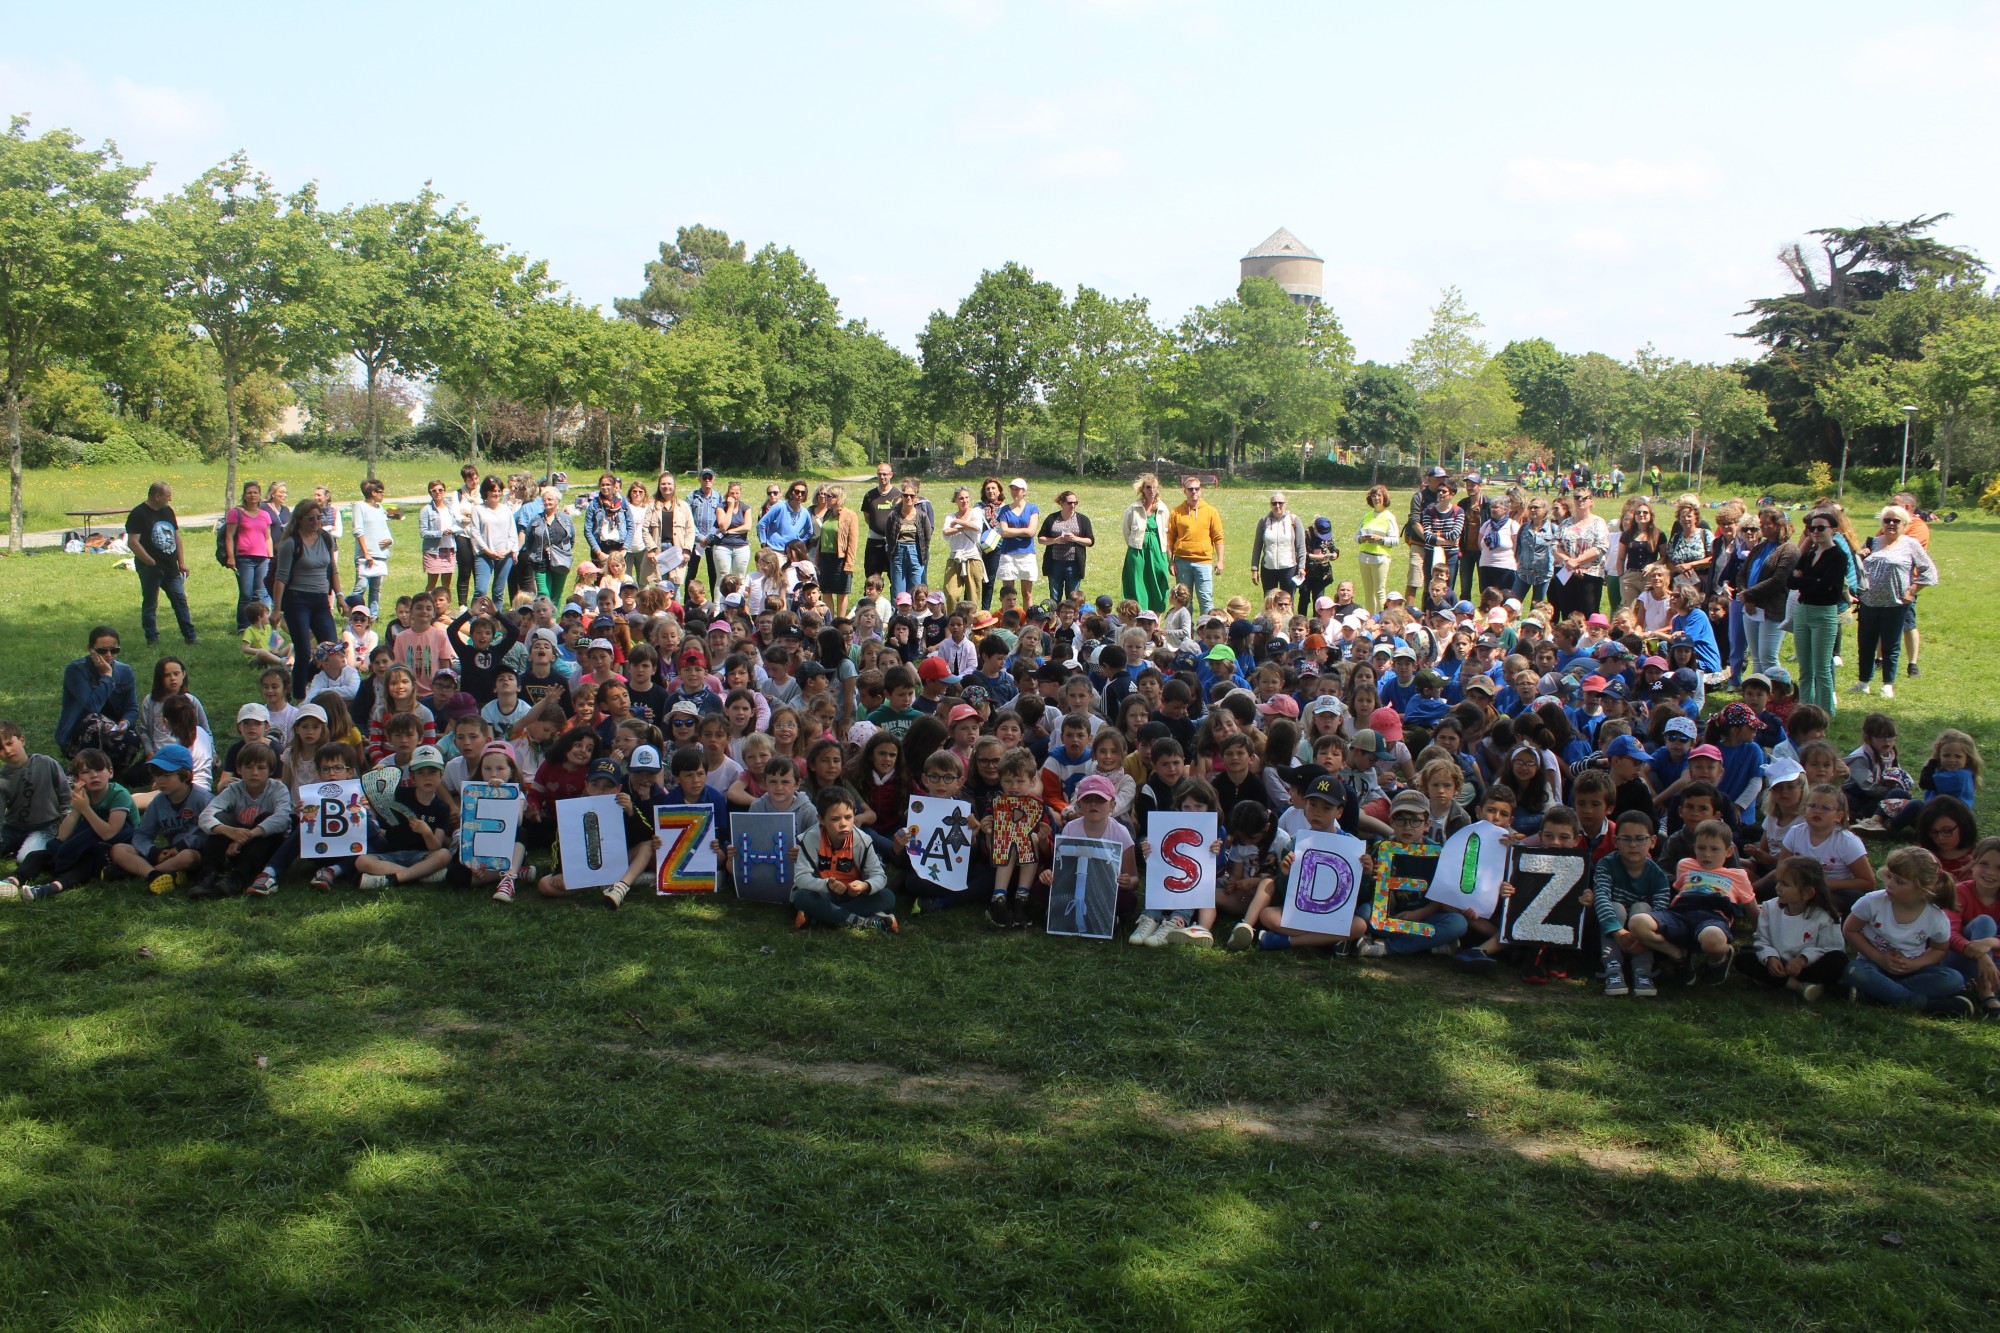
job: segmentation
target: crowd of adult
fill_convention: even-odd
[[[1343,555],[1328,516],[1304,517],[1277,491],[1249,537],[1249,581],[1290,609],[1380,612],[1399,603],[1413,615],[1459,607],[1496,589],[1511,616],[1538,602],[1597,626],[1627,607],[1639,632],[1686,643],[1706,686],[1735,689],[1745,675],[1782,675],[1780,645],[1792,635],[1800,699],[1833,711],[1846,623],[1855,624],[1855,690],[1893,697],[1899,673],[1919,674],[1918,592],[1937,581],[1926,525],[1909,493],[1879,511],[1865,539],[1838,502],[1816,502],[1798,523],[1783,507],[1729,501],[1707,510],[1691,494],[1670,502],[1635,494],[1612,521],[1599,514],[1587,472],[1522,474],[1504,488],[1433,466],[1402,508],[1380,484],[1366,492],[1367,517],[1354,531],[1353,579],[1335,580]],[[710,468],[684,498],[673,473],[626,485],[608,472],[578,502],[564,476],[488,475],[466,463],[456,489],[434,480],[416,518],[425,591],[451,589],[461,610],[477,598],[561,602],[574,574],[614,586],[664,586],[685,601],[713,594],[725,605],[808,581],[838,618],[868,590],[896,609],[922,594],[990,614],[998,592],[1020,605],[1079,601],[1096,532],[1074,489],[1059,489],[1045,513],[1024,477],[955,486],[941,522],[918,477],[900,478],[886,462],[854,506],[842,484],[771,484],[754,512],[738,480],[720,484]],[[294,697],[304,697],[318,645],[338,640],[353,604],[377,620],[396,544],[380,481],[365,481],[346,514],[324,486],[291,507],[285,482],[248,482],[223,519],[216,556],[236,577],[238,633],[266,612],[290,636]],[[1180,503],[1169,503],[1155,474],[1139,476],[1123,520],[1122,597],[1156,618],[1185,607],[1184,629],[1214,612],[1225,567],[1225,527],[1198,474],[1179,478]],[[186,596],[187,552],[168,483],[155,483],[125,527],[140,584],[142,632],[158,642],[157,601],[164,594],[188,643],[198,638]],[[113,630],[67,676],[64,718],[99,712],[120,689]]]

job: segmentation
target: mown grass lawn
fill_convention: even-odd
[[[1734,987],[1607,1003],[1575,984],[1540,991],[1424,961],[1387,966],[1296,956],[1192,954],[990,933],[966,912],[919,917],[895,940],[793,934],[777,914],[719,901],[642,902],[624,912],[415,889],[198,904],[105,884],[0,916],[0,1215],[0,1310],[20,1328],[364,1327],[1211,1328],[1441,1327],[1989,1328],[1994,1304],[2000,1029],[1921,1022],[1845,1005],[1806,1009]],[[134,579],[97,558],[46,555],[0,561],[0,713],[47,737],[61,669],[96,619],[118,625],[143,676]],[[1946,586],[1925,596],[1926,672],[1893,705],[1913,743],[1949,722],[1995,745],[1993,526],[1975,519],[1938,530]],[[226,630],[231,585],[201,549],[194,589],[206,640],[189,654],[195,691],[222,717],[250,688]],[[1224,492],[1238,590],[1263,491]],[[1294,492],[1295,504],[1351,528],[1359,497]],[[1124,493],[1084,487],[1084,506],[1109,533]],[[1113,584],[1116,558],[1095,561],[1090,591]]]

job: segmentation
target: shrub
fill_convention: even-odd
[[[149,422],[128,421],[121,423],[120,432],[136,443],[150,460],[156,463],[177,463],[195,461],[201,455],[201,448],[196,443],[165,428]],[[246,447],[252,442],[245,441]]]
[[[120,429],[100,441],[84,442],[80,463],[85,466],[108,466],[145,468],[152,461],[145,448],[131,435]]]
[[[1372,475],[1392,491],[1412,490],[1422,483],[1421,468],[1414,465],[1383,465],[1377,473],[1369,464],[1342,464],[1319,456],[1307,462],[1302,482],[1296,459],[1274,459],[1254,464],[1247,470],[1247,475],[1260,482],[1340,489],[1367,489]]]

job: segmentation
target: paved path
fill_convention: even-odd
[[[65,533],[81,530],[104,530],[108,532],[123,532],[123,522],[108,516],[106,521],[49,531],[29,532],[23,535],[23,549],[60,549]],[[179,518],[182,529],[188,534],[207,534],[223,516],[223,510],[196,514],[180,513]],[[429,503],[428,494],[398,497],[387,496],[383,503],[414,507]],[[190,536],[190,549],[200,548],[202,541]],[[5,552],[5,536],[0,534],[0,554]]]

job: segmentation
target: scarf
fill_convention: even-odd
[[[847,838],[838,844],[833,843],[823,828],[819,840],[819,864],[821,877],[841,886],[833,890],[837,893],[851,894],[859,891],[855,886],[860,877],[855,851],[854,835],[851,831]]]

